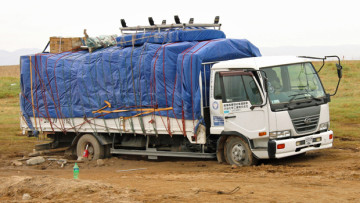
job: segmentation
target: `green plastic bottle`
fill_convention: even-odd
[[[79,173],[79,168],[76,162],[73,168],[73,177],[74,179],[78,179]]]

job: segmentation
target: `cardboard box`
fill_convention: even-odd
[[[59,53],[69,51],[75,51],[79,49],[83,44],[81,38],[79,37],[70,38],[56,37],[50,37],[50,53]]]

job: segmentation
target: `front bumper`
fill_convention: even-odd
[[[330,135],[333,135],[333,131],[330,130],[319,134],[314,134],[302,137],[296,138],[292,138],[280,140],[270,140],[268,143],[268,150],[269,158],[281,158],[295,155],[303,153],[309,151],[321,149],[330,148],[332,147],[333,139],[334,138],[330,139]],[[278,149],[278,145],[283,145],[281,144],[285,144],[284,148],[280,149]],[[321,140],[317,141],[320,136]],[[297,145],[298,142],[298,147]]]

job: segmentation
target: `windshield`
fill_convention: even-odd
[[[265,68],[262,70],[266,73],[268,80],[268,87],[269,99],[271,104],[288,104],[293,101],[306,100],[319,100],[319,98],[324,97],[325,93],[321,83],[316,72],[311,63],[301,63],[299,64],[294,64],[279,66],[269,68]]]

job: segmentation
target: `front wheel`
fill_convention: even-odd
[[[88,154],[88,160],[95,160],[104,158],[104,146],[100,144],[96,138],[93,135],[89,134],[84,134],[79,140],[77,144],[77,156],[79,157],[83,157],[84,152],[87,146]]]
[[[236,136],[231,136],[226,140],[224,152],[226,160],[230,165],[234,164],[240,166],[245,166],[256,165],[257,161],[257,160],[253,155],[251,150],[248,144],[243,138]]]

